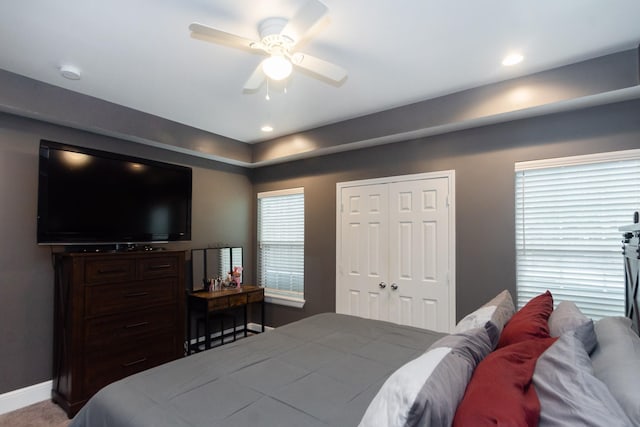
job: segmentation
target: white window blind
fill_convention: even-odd
[[[516,242],[518,307],[523,305],[531,298],[550,289],[556,303],[565,300],[574,301],[585,315],[598,319],[604,316],[624,315],[624,271],[621,244],[622,235],[618,228],[632,222],[633,212],[640,208],[640,150],[522,163],[516,163]]]
[[[258,278],[260,285],[265,287],[267,293],[275,294],[289,299],[304,300],[304,192],[302,188],[288,190],[262,193],[258,194]]]

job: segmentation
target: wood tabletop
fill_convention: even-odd
[[[258,291],[262,289],[261,287],[253,285],[243,285],[239,288],[226,288],[218,290],[212,291],[204,290],[193,292],[189,294],[192,297],[200,298],[205,299],[213,299],[233,295]]]

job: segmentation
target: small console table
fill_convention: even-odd
[[[264,308],[264,288],[252,285],[243,285],[239,288],[231,288],[212,291],[205,290],[201,291],[187,293],[187,305],[188,309],[187,322],[187,354],[191,354],[191,321],[193,313],[199,313],[204,315],[205,321],[205,349],[211,349],[211,330],[209,318],[212,313],[220,312],[237,307],[243,307],[244,315],[244,335],[246,338],[248,332],[247,319],[247,308],[249,304],[260,303],[261,307],[261,332],[265,331],[264,322],[265,311]],[[221,330],[221,335],[225,332]]]

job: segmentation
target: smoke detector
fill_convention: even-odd
[[[80,71],[77,67],[70,65],[62,65],[60,68],[60,72],[63,77],[70,80],[80,80],[81,76],[81,72]]]

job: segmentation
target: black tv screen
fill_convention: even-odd
[[[187,167],[42,140],[39,153],[39,169],[37,243],[42,244],[88,244],[165,242],[191,239],[191,214],[192,170]]]

